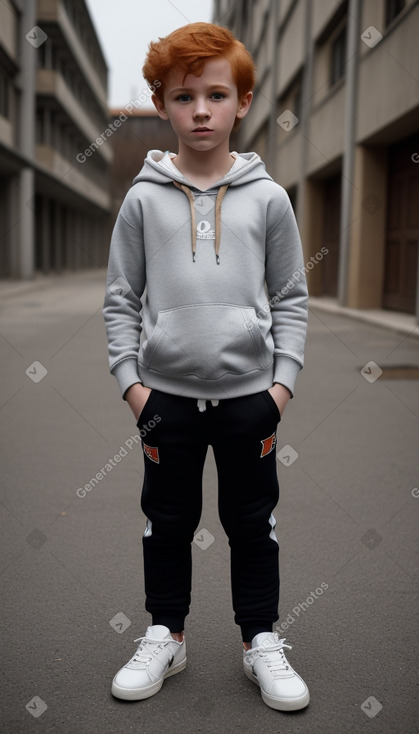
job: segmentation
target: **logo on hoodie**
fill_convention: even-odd
[[[215,240],[215,229],[211,229],[211,223],[206,220],[201,220],[197,226],[196,230],[197,232],[197,239],[204,240]]]

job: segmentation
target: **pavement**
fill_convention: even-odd
[[[204,470],[204,509],[193,547],[193,602],[187,621],[188,666],[185,671],[167,680],[159,694],[144,701],[128,703],[114,699],[109,692],[113,675],[135,652],[134,639],[144,634],[151,617],[144,609],[141,539],[145,521],[140,506],[143,460],[134,419],[120,396],[115,379],[109,373],[102,310],[105,273],[101,270],[61,276],[20,291],[11,289],[0,301],[0,347],[3,366],[0,405],[0,438],[2,449],[1,529],[2,639],[1,731],[10,734],[44,731],[49,734],[202,733],[290,734],[417,733],[417,623],[419,483],[418,448],[419,389],[417,379],[392,379],[387,367],[419,364],[418,339],[311,305],[305,367],[278,431],[277,460],[281,497],[275,512],[280,543],[281,585],[279,632],[293,648],[287,657],[310,687],[311,705],[301,712],[283,713],[266,707],[257,688],[243,675],[240,630],[234,623],[231,605],[228,545],[218,518],[215,464],[210,450]]]

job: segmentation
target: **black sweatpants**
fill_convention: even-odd
[[[206,410],[200,412],[196,399],[172,395],[153,389],[138,420],[144,453],[145,473],[140,505],[148,521],[143,539],[146,609],[152,616],[152,624],[164,624],[173,632],[183,631],[191,600],[192,554],[191,544],[200,520],[202,508],[202,476],[208,445],[213,447],[218,476],[218,505],[220,521],[228,537],[231,550],[231,582],[234,620],[241,628],[243,641],[250,642],[253,636],[262,631],[270,631],[278,618],[279,584],[278,542],[274,530],[276,522],[272,513],[279,499],[279,490],[276,468],[276,428],[281,416],[275,402],[267,390],[239,398],[220,400],[217,406],[206,400]]]

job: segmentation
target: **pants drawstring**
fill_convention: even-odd
[[[198,411],[203,412],[206,410],[206,404],[207,400],[205,399],[198,399],[197,402]],[[211,403],[213,407],[217,407],[219,403],[219,400],[211,399]]]

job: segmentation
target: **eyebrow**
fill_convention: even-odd
[[[168,91],[171,94],[180,92],[184,93],[197,91],[195,89],[187,87],[179,87]],[[212,84],[207,87],[208,90],[215,89],[223,89],[230,90],[230,86],[229,86],[222,83],[218,84]]]

